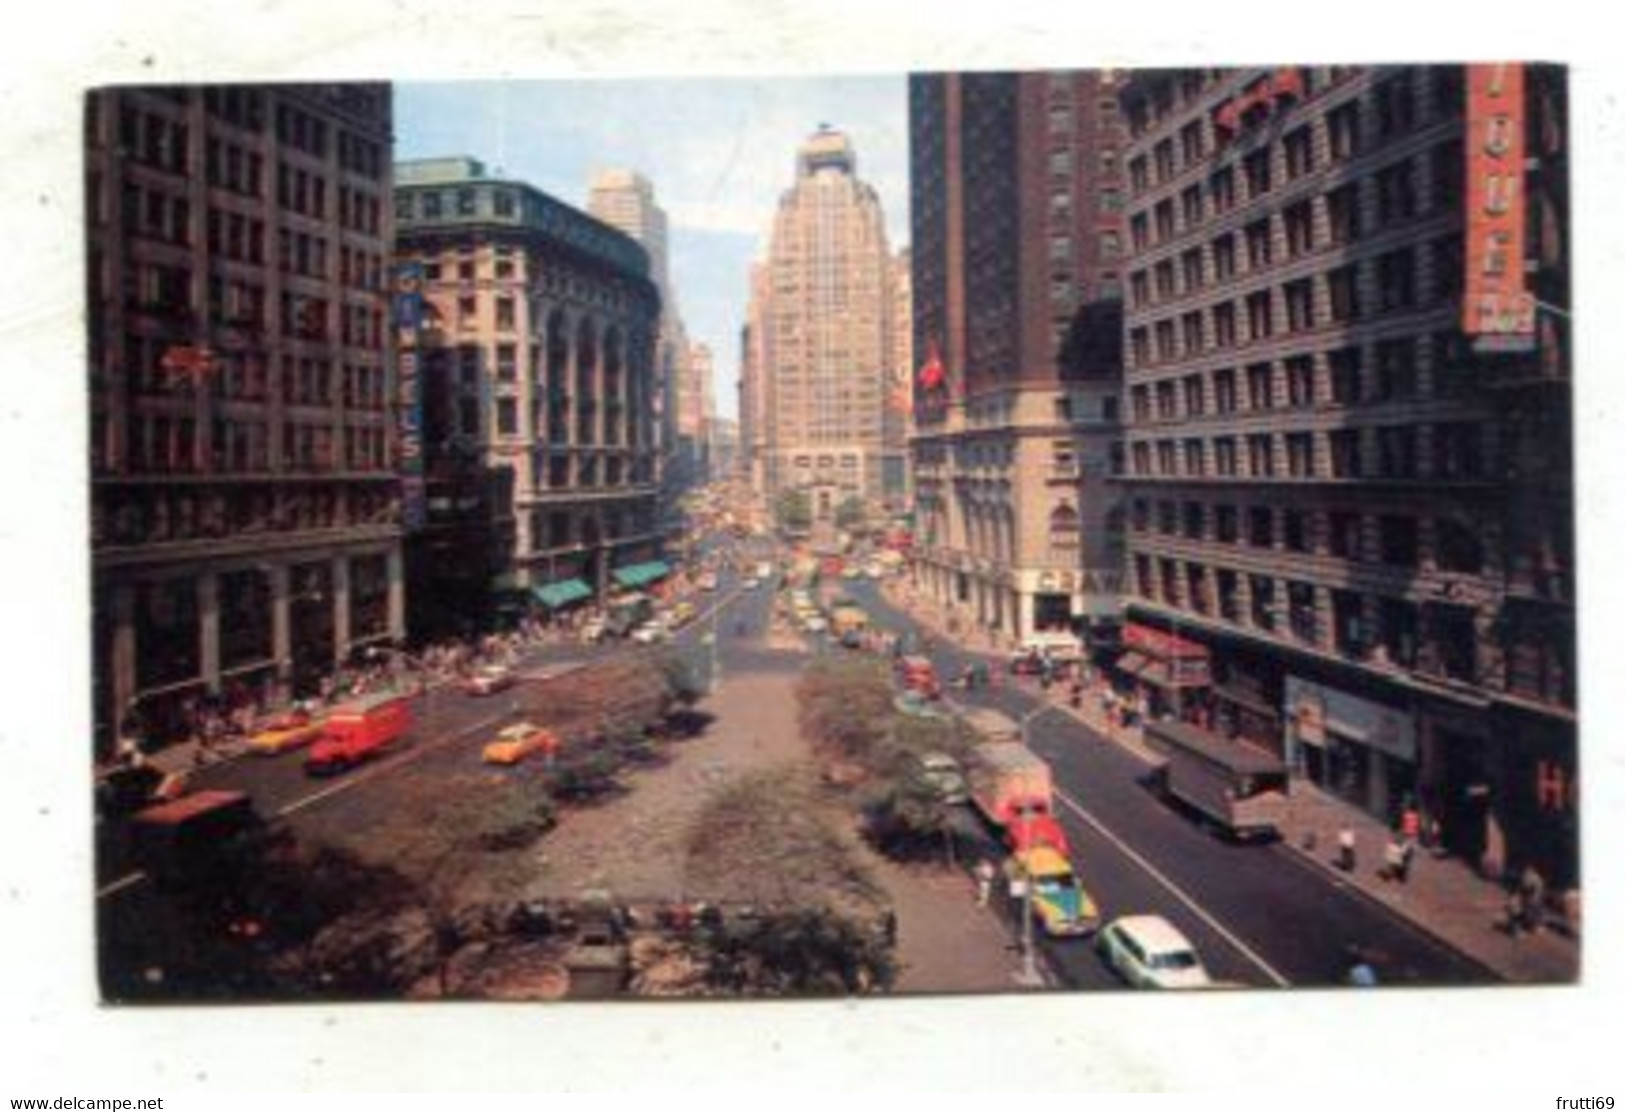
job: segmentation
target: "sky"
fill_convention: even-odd
[[[708,343],[714,354],[718,413],[736,417],[739,331],[744,321],[750,262],[764,256],[778,197],[793,184],[796,150],[823,123],[847,132],[855,146],[858,176],[877,188],[894,252],[908,241],[906,77],[767,78],[396,83],[396,159],[465,155],[480,159],[492,174],[522,180],[584,210],[593,173],[609,167],[635,169],[649,178],[670,222],[670,264],[678,307],[691,340]]]

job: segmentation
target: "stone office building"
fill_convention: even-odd
[[[132,711],[157,741],[184,731],[183,709],[202,696],[240,697],[288,680],[304,689],[359,647],[400,637],[404,628],[403,576],[385,289],[390,236],[391,94],[386,84],[109,88],[88,95],[85,126],[95,721],[102,745]]]
[[[1127,466],[1131,649],[1122,670],[1154,710],[1172,710],[1281,753],[1314,782],[1381,816],[1416,798],[1451,849],[1494,870],[1533,862],[1558,886],[1573,885],[1576,845],[1574,559],[1567,305],[1566,106],[1562,71],[1544,67],[1399,66],[1138,72],[1121,94],[1130,138]]]
[[[650,579],[661,551],[655,358],[661,304],[646,252],[631,237],[523,182],[493,177],[474,159],[454,157],[400,163],[396,168],[397,261],[421,269],[425,313],[421,329],[410,341],[420,362],[427,493],[425,535],[442,541],[413,554],[413,581],[432,591],[454,591],[479,613],[490,606],[489,593],[521,591],[548,609],[607,594],[613,584]],[[432,498],[435,488],[464,491],[463,498]]]

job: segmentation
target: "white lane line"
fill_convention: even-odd
[[[1065,792],[1057,788],[1055,794],[1062,804],[1087,823],[1164,887],[1209,927],[1255,965],[1279,987],[1290,987],[1291,982],[1232,932],[1226,928],[1169,878],[1087,811]]]
[[[134,886],[146,879],[147,875],[144,870],[137,870],[98,889],[95,894],[97,899],[102,899]]]

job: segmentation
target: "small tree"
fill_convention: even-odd
[[[836,510],[835,517],[835,522],[838,527],[844,529],[852,529],[863,524],[866,520],[866,510],[862,499],[855,496],[849,496],[840,503]]]
[[[805,490],[787,490],[780,493],[775,503],[775,515],[781,528],[792,531],[800,531],[810,529],[812,522],[812,506],[810,497]]]

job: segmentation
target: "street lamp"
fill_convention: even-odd
[[[1016,982],[1024,987],[1042,987],[1044,982],[1036,967],[1036,959],[1033,917],[1034,881],[1023,860],[1021,868],[1023,886],[1022,899],[1022,937],[1023,965]],[[1056,704],[1046,702],[1019,719],[1018,728],[1020,741],[1024,748],[1029,748],[1029,728],[1031,723],[1041,716],[1058,709]],[[1022,816],[1024,836],[1022,842],[1024,848],[1030,850],[1032,845],[1033,808],[1029,805],[1023,808]]]

